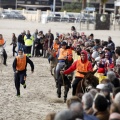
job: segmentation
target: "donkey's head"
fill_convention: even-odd
[[[99,81],[97,77],[93,75],[97,72],[97,68],[96,70],[87,72],[79,72],[79,73],[84,75],[83,82],[84,86],[88,89],[95,88],[99,83]]]

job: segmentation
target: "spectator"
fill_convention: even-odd
[[[93,102],[93,95],[92,97],[91,93],[86,93],[84,94],[83,94],[82,98],[82,102],[84,111],[88,114],[92,114],[93,112],[92,106]]]
[[[113,100],[115,98],[116,94],[120,92],[120,87],[118,87],[114,89],[113,92]]]
[[[97,94],[94,101],[93,108],[95,113],[93,114],[100,120],[108,120],[109,118],[109,113],[107,109],[108,108],[108,104],[107,100],[103,95],[99,94]]]
[[[55,119],[53,120],[76,120],[74,119],[78,118],[82,119],[83,116],[80,116],[80,113],[77,113],[73,111],[69,110],[64,110],[59,112],[55,115]]]
[[[118,93],[117,93],[114,99],[114,103],[120,108],[120,92]]]
[[[19,50],[20,49],[24,50],[25,53],[24,44],[24,40],[25,32],[22,32],[18,37],[18,42],[17,40],[18,44],[18,52]]]
[[[9,45],[13,45],[13,55],[14,57],[16,52],[17,53],[15,50],[15,49],[17,46],[17,39],[15,35],[15,33],[13,33],[12,36],[12,43]]]
[[[56,113],[54,112],[52,112],[48,114],[47,115],[45,120],[54,120]]]
[[[67,107],[69,108],[72,103],[77,102],[81,102],[80,98],[76,96],[72,96],[71,98],[67,100]]]
[[[32,52],[32,56],[34,56],[35,43],[35,41],[37,38],[38,33],[38,29],[36,29],[34,35],[33,33],[34,42],[33,40]]]
[[[120,114],[116,113],[112,113],[109,118],[109,120],[120,120]]]
[[[91,89],[89,92],[89,94],[90,92],[93,97],[94,98],[98,92],[96,89]]]
[[[86,114],[83,109],[83,107],[81,103],[77,102],[73,103],[72,103],[70,107],[70,111],[71,110],[77,113],[81,116],[83,116],[83,120],[98,120],[95,116]]]
[[[120,87],[120,84],[119,79],[118,79],[113,71],[108,71],[107,74],[108,79],[109,79],[114,86],[115,87]]]

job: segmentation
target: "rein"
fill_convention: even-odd
[[[61,74],[62,79],[64,88],[65,88],[65,84],[63,76],[63,74]]]
[[[84,91],[83,84],[84,80],[82,78],[81,84],[81,88],[83,93],[88,92],[88,88],[86,86]]]

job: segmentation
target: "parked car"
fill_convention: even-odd
[[[75,16],[72,14],[69,14],[62,16],[60,21],[62,22],[63,21],[71,22],[75,22],[76,20]]]
[[[59,22],[61,18],[61,15],[59,14],[50,14],[47,18],[48,23],[50,21],[54,21],[54,22],[58,21]]]
[[[2,12],[1,14],[1,18],[4,19],[16,19],[25,20],[26,19],[25,16],[24,16],[18,12],[14,11],[10,11],[12,12]]]
[[[88,21],[90,23],[94,23],[95,22],[95,18],[91,15],[87,14],[81,14],[77,16],[76,21],[76,22],[80,22],[84,23]]]

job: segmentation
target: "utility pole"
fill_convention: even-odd
[[[16,6],[15,4],[16,7],[16,11],[17,9],[17,0],[16,1]]]
[[[63,8],[63,4],[64,0],[61,0],[62,4],[62,10]]]
[[[0,9],[2,7],[1,2],[1,0],[0,1]]]
[[[55,10],[56,4],[56,0],[54,0],[53,3],[53,13],[55,16]]]

